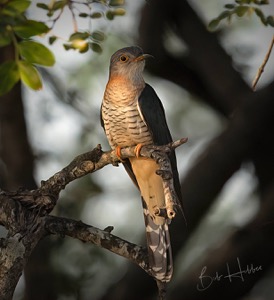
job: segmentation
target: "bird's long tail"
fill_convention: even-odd
[[[149,262],[153,276],[158,280],[164,282],[169,282],[172,276],[173,268],[172,254],[168,226],[168,220],[162,225],[158,225],[154,223],[151,217],[144,201],[142,201],[143,203],[144,216],[145,220],[146,232],[147,245],[149,258]]]

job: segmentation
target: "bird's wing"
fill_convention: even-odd
[[[167,124],[164,109],[162,104],[159,98],[154,90],[150,85],[146,84],[145,88],[140,95],[138,101],[138,109],[140,114],[147,126],[152,136],[153,142],[156,145],[164,145],[172,142],[172,138]],[[172,151],[169,156],[173,173],[174,187],[178,198],[180,202],[180,206],[182,207],[182,199],[180,183],[179,178],[175,153],[176,152]],[[124,164],[124,166],[129,175],[135,184],[137,185],[136,179],[132,170],[130,162],[126,161]]]
[[[146,85],[138,99],[138,109],[151,134],[153,139],[153,143],[156,145],[164,145],[171,142],[172,138],[167,124],[164,109],[162,104],[155,91],[150,85],[146,84]]]

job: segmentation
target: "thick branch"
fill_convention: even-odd
[[[59,193],[71,182],[90,173],[92,173],[100,169],[109,164],[117,165],[120,161],[116,155],[115,151],[103,152],[100,145],[99,145],[91,151],[85,153],[78,156],[67,166],[55,174],[47,180],[41,182],[41,186],[38,190],[19,192],[21,193],[7,193],[12,198],[20,202],[30,208],[36,208],[44,211],[44,213],[49,213],[55,205],[59,197]],[[172,182],[172,178],[171,169],[168,157],[164,155],[187,141],[187,138],[182,139],[174,142],[167,145],[159,146],[150,145],[141,147],[140,156],[151,158],[157,161],[159,165],[160,176],[163,178],[164,184],[168,193],[175,194]],[[136,156],[134,151],[135,146],[132,147],[128,147],[121,149],[121,158],[123,159]]]
[[[0,247],[1,251],[0,262],[0,300],[8,300],[12,299],[13,292],[31,253],[35,246],[44,235],[44,229],[43,218],[40,218],[34,211],[30,211],[23,207],[20,203],[13,200],[3,193],[0,193],[0,223],[9,229],[8,237],[0,239]]]
[[[139,246],[124,240],[110,233],[113,228],[109,227],[104,230],[99,229],[95,227],[85,224],[82,222],[60,217],[48,216],[46,219],[45,229],[51,234],[56,234],[62,236],[66,235],[82,241],[94,244],[100,247],[108,250],[118,255],[128,259],[138,265],[150,275],[151,273],[149,268],[147,252],[146,248]]]

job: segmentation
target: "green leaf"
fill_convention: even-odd
[[[80,39],[83,40],[87,39],[90,35],[90,33],[88,32],[76,32],[72,34],[71,33],[69,40],[69,41],[78,40]]]
[[[100,31],[95,31],[91,33],[91,38],[97,41],[104,41],[105,37],[104,33]]]
[[[30,5],[31,3],[31,1],[25,0],[14,0],[10,2],[9,2],[7,6],[14,8],[18,13],[22,13],[25,12]]]
[[[88,44],[86,40],[80,39],[76,39],[72,41],[71,45],[72,49],[77,49],[81,53],[87,52],[89,47],[88,48]]]
[[[272,26],[273,28],[274,26],[274,17],[272,16],[268,16],[266,20],[268,25]]]
[[[217,19],[220,21],[223,19],[225,19],[231,16],[232,12],[227,10],[225,11],[224,11],[219,15]]]
[[[126,14],[126,10],[122,8],[118,8],[114,10],[113,13],[115,16],[122,16]]]
[[[55,1],[51,9],[55,11],[59,9],[61,9],[66,5],[68,1],[67,0],[63,0],[61,1]]]
[[[95,12],[91,14],[90,17],[90,18],[97,19],[102,17],[102,13],[98,12]]]
[[[227,4],[223,6],[228,9],[233,9],[235,6],[235,4]]]
[[[11,38],[8,32],[6,31],[2,32],[0,32],[0,47],[2,47],[10,44],[11,42]]]
[[[42,22],[40,22],[32,20],[26,20],[20,24],[13,26],[13,29],[18,36],[22,38],[29,38],[33,36],[38,35],[45,33],[46,33],[49,31],[49,27],[45,24]]]
[[[237,15],[237,16],[241,17],[248,12],[249,8],[248,6],[238,6],[238,7],[234,9],[236,10],[234,10]]]
[[[54,15],[54,11],[53,10],[49,10],[47,14],[48,17],[52,17]]]
[[[89,16],[89,14],[85,13],[79,13],[79,17],[85,18]]]
[[[36,5],[37,7],[45,10],[49,10],[49,9],[48,5],[47,5],[43,3],[37,3]]]
[[[20,79],[17,65],[15,61],[6,61],[6,62],[0,65],[0,95],[2,95],[6,93],[12,89],[12,88],[19,80]]]
[[[23,0],[15,0],[8,2],[3,8],[1,12],[1,13],[10,16],[17,16],[17,15],[22,13],[25,12],[30,5],[31,3],[31,1]]]
[[[115,16],[121,16],[125,15],[126,11],[126,10],[122,8],[118,8],[113,10],[109,10],[106,12],[106,16],[108,20],[113,20]]]
[[[102,53],[102,47],[97,43],[90,43],[90,47],[93,51],[98,53]]]
[[[20,77],[23,83],[27,86],[34,90],[38,90],[42,89],[42,83],[40,75],[36,68],[31,64],[25,61],[20,60],[18,63]]]
[[[254,10],[256,14],[260,19],[263,24],[266,25],[267,25],[267,22],[263,12],[260,10],[262,9],[256,8]]]
[[[63,44],[64,49],[67,51],[72,49],[76,49],[70,44]]]
[[[88,51],[89,49],[89,44],[87,43],[85,43],[79,50],[80,53],[84,53]]]
[[[20,55],[28,62],[30,63],[37,64],[45,66],[53,66],[55,62],[55,58],[53,54],[48,48],[41,44],[37,42],[31,41],[23,41],[18,44],[18,46]]]
[[[217,30],[216,29],[218,26],[220,22],[220,20],[218,19],[213,19],[208,25],[208,29],[211,31]]]
[[[235,2],[241,5],[242,4],[251,4],[249,3],[254,2],[254,0],[235,0]]]
[[[57,39],[57,37],[55,36],[50,36],[49,39],[49,44],[52,45]]]
[[[123,0],[110,0],[109,5],[112,6],[121,6],[125,4],[125,1]]]
[[[110,10],[106,12],[106,18],[109,20],[113,20],[114,19],[114,15],[112,11]]]

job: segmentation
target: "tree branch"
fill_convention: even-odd
[[[86,243],[91,243],[100,247],[108,250],[118,255],[128,259],[139,266],[144,270],[151,276],[151,273],[148,262],[147,249],[124,240],[110,233],[113,228],[108,227],[104,230],[86,224],[80,221],[77,221],[70,219],[52,216],[46,216],[45,228],[49,234],[56,234],[61,236],[61,237],[66,235],[79,240]]]
[[[93,149],[93,150],[78,156],[67,166],[55,174],[47,180],[41,182],[41,187],[35,190],[20,190],[16,192],[0,191],[0,224],[5,226],[9,231],[7,238],[0,240],[1,255],[0,260],[0,299],[11,299],[14,290],[29,257],[37,243],[47,234],[57,234],[62,236],[67,235],[85,242],[89,242],[130,260],[139,266],[150,275],[152,275],[149,267],[147,251],[142,247],[131,243],[111,234],[109,229],[102,230],[78,221],[62,218],[52,216],[48,216],[56,204],[61,190],[65,188],[67,184],[81,177],[98,170],[109,164],[117,165],[120,161],[115,151],[103,152],[100,145]],[[187,137],[163,146],[155,146],[151,145],[141,147],[140,156],[154,159],[159,165],[158,175],[162,177],[165,190],[167,205],[175,194],[173,183],[172,172],[168,157],[168,153],[187,141]],[[121,159],[124,159],[135,156],[135,146],[121,149]],[[163,296],[165,290],[161,284],[160,296]],[[16,250],[11,252],[11,248]]]
[[[0,300],[11,300],[15,288],[24,268],[34,248],[42,237],[44,236],[44,220],[34,211],[27,210],[20,203],[13,200],[3,192],[0,193],[0,224],[5,226],[9,231],[7,237],[0,239],[0,247],[1,251],[0,262]]]
[[[60,192],[71,182],[86,175],[94,172],[109,164],[116,166],[121,163],[114,150],[105,152],[102,152],[101,145],[97,145],[93,150],[82,154],[74,158],[70,164],[55,174],[47,180],[41,182],[41,187],[36,190],[28,191],[22,191],[14,193],[5,192],[13,199],[19,201],[24,205],[31,209],[39,209],[44,212],[42,214],[48,213],[53,209],[59,197]],[[140,156],[154,159],[159,165],[159,176],[163,177],[165,191],[169,194],[166,196],[170,197],[169,193],[175,194],[172,177],[171,169],[168,157],[165,155],[174,149],[187,142],[187,138],[183,138],[181,139],[166,145],[161,146],[149,145],[141,147]],[[131,157],[135,157],[134,146],[121,149],[121,159],[125,159]]]
[[[255,92],[257,84],[261,76],[264,71],[264,69],[268,61],[274,45],[274,35],[273,35],[269,48],[267,52],[263,61],[263,62],[259,68],[255,77],[252,84],[252,88]]]

